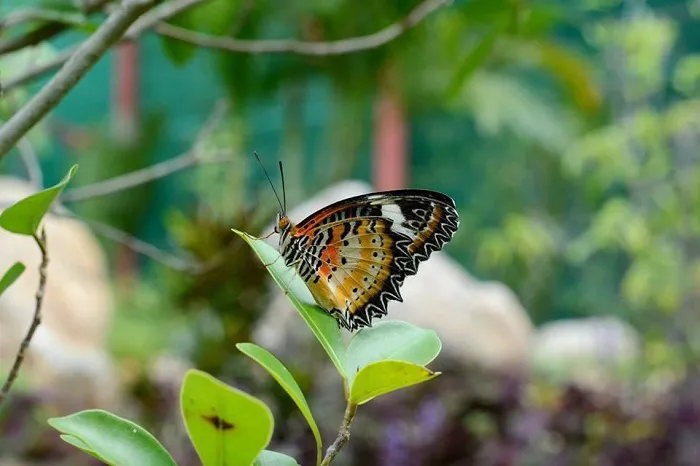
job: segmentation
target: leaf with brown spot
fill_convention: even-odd
[[[250,465],[268,444],[272,435],[274,422],[271,412],[264,402],[242,391],[227,385],[208,374],[197,370],[189,370],[185,376],[180,395],[181,410],[188,434],[204,466],[229,466]]]

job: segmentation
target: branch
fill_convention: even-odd
[[[397,38],[421,22],[434,11],[450,3],[453,0],[426,0],[415,8],[404,18],[379,31],[369,35],[341,40],[325,42],[309,42],[294,40],[241,40],[205,34],[164,23],[160,23],[155,26],[155,31],[162,35],[203,47],[219,49],[237,53],[259,54],[264,53],[291,53],[303,55],[324,56],[346,54],[377,48]]]
[[[130,27],[125,35],[125,39],[134,40],[144,32],[152,28],[160,22],[169,19],[185,10],[210,0],[174,0],[169,2],[165,3],[143,16]]]
[[[62,202],[70,203],[103,196],[129,189],[151,182],[200,163],[218,163],[230,161],[231,157],[227,154],[219,154],[205,159],[201,155],[200,146],[211,134],[223,117],[228,106],[224,100],[217,104],[195,139],[193,146],[190,150],[176,157],[151,166],[89,185],[72,189],[63,193],[61,197]]]
[[[176,157],[139,170],[115,177],[86,186],[72,189],[61,196],[61,202],[70,203],[105,196],[133,188],[156,180],[198,164],[201,159],[196,151],[188,151]],[[229,154],[206,159],[206,163],[219,163],[232,160]]]
[[[2,91],[8,92],[12,89],[23,85],[55,69],[60,68],[63,64],[69,60],[71,56],[75,53],[79,46],[72,46],[60,52],[55,56],[49,60],[31,68],[20,75],[13,78],[2,84]]]
[[[105,223],[76,216],[75,214],[63,213],[61,215],[74,218],[84,223],[92,230],[108,239],[123,245],[136,252],[179,272],[199,273],[207,268],[207,264],[189,260],[161,250],[155,246],[112,226]]]
[[[31,142],[25,137],[19,140],[19,141],[17,146],[20,154],[21,160],[24,166],[28,179],[32,186],[38,190],[43,189],[43,175],[40,163],[37,155]]]
[[[139,17],[155,5],[160,0],[124,0],[120,8],[110,15],[97,31],[86,40],[70,58],[59,72],[24,106],[0,127],[0,161],[21,138],[53,108],[57,105],[74,86],[92,67],[110,47],[122,37],[130,25],[136,21]]]
[[[6,41],[0,43],[0,55],[6,54],[30,46],[35,45],[51,38],[67,29],[69,25],[64,22],[56,21],[52,21],[24,35],[11,38]],[[110,0],[86,0],[83,10],[83,13],[87,15],[94,13],[102,9]],[[12,23],[11,16],[5,20]]]
[[[355,416],[357,408],[357,405],[349,401],[348,401],[344,415],[337,438],[327,450],[324,458],[320,466],[329,466],[341,450],[349,440],[350,434],[350,426]]]
[[[35,309],[33,319],[29,329],[23,340],[17,353],[13,365],[3,386],[0,390],[0,405],[4,402],[18,376],[26,354],[27,349],[37,329],[41,323],[42,317],[41,311],[42,307],[47,279],[47,273],[49,258],[47,249],[46,232],[42,228],[41,237],[34,233],[33,237],[41,252],[42,259],[40,264],[39,271],[40,277],[39,284],[35,298]]]
[[[127,31],[122,40],[135,40],[144,32],[152,28],[158,23],[174,16],[189,8],[208,1],[209,0],[173,0],[147,13],[137,20]],[[16,87],[20,86],[62,66],[75,52],[80,46],[72,46],[60,52],[50,60],[26,71],[20,75],[2,84],[2,91],[7,92]]]

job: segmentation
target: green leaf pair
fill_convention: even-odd
[[[381,394],[427,380],[438,375],[422,367],[434,359],[441,351],[441,342],[434,331],[421,329],[405,322],[391,321],[379,322],[354,334],[347,347],[343,343],[338,325],[335,319],[315,304],[310,292],[302,280],[292,268],[286,266],[278,251],[262,240],[246,233],[233,230],[250,245],[265,265],[273,278],[289,299],[316,337],[343,378],[350,395],[350,400],[360,405]],[[394,375],[391,385],[384,385],[378,381],[375,387],[373,376],[384,371],[388,377]],[[362,371],[369,371],[366,376]]]
[[[272,437],[274,421],[269,408],[259,399],[227,385],[208,374],[197,370],[190,370],[186,374],[181,387],[180,402],[181,413],[189,436],[202,462],[206,466],[298,466],[294,459],[280,453],[264,450]],[[146,463],[150,466],[175,466],[176,462],[159,441],[145,429],[131,421],[102,410],[86,410],[68,416],[48,419],[48,424],[62,433],[61,438],[68,443],[111,466],[129,466]]]
[[[0,227],[10,232],[27,236],[35,236],[42,219],[50,209],[52,205],[72,178],[79,166],[74,165],[60,182],[54,186],[38,192],[27,197],[7,208],[0,213]],[[18,262],[5,272],[0,280],[0,296],[22,275],[26,268],[24,264]]]

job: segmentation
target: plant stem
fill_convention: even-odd
[[[394,40],[420,23],[432,13],[449,4],[451,0],[424,0],[406,15],[383,29],[368,35],[326,42],[309,42],[290,39],[254,40],[244,40],[221,36],[214,36],[165,23],[160,23],[155,26],[155,31],[161,35],[203,47],[225,50],[230,52],[254,54],[269,53],[287,53],[316,56],[324,56],[348,54],[377,48]]]
[[[320,466],[329,466],[348,441],[350,436],[350,426],[355,416],[358,405],[349,401],[348,401],[342,422],[337,437],[331,446],[327,449],[326,454]]]
[[[40,278],[38,288],[35,297],[35,309],[33,319],[30,327],[20,346],[15,358],[13,365],[3,386],[0,390],[0,405],[4,402],[18,376],[25,357],[26,352],[33,337],[42,320],[42,315],[41,311],[44,297],[47,278],[47,273],[49,258],[46,243],[46,233],[43,228],[40,236],[34,233],[33,237],[41,252],[42,258],[39,269]]]

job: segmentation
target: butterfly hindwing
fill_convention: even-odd
[[[428,259],[431,253],[440,249],[450,240],[458,227],[459,220],[452,199],[438,192],[419,190],[399,190],[358,196],[329,205],[296,225],[287,245],[282,250],[288,265],[295,265],[318,303],[338,318],[341,324],[351,330],[370,325],[373,318],[381,318],[386,313],[389,300],[403,301],[399,290],[405,278],[416,273],[420,262]]]

